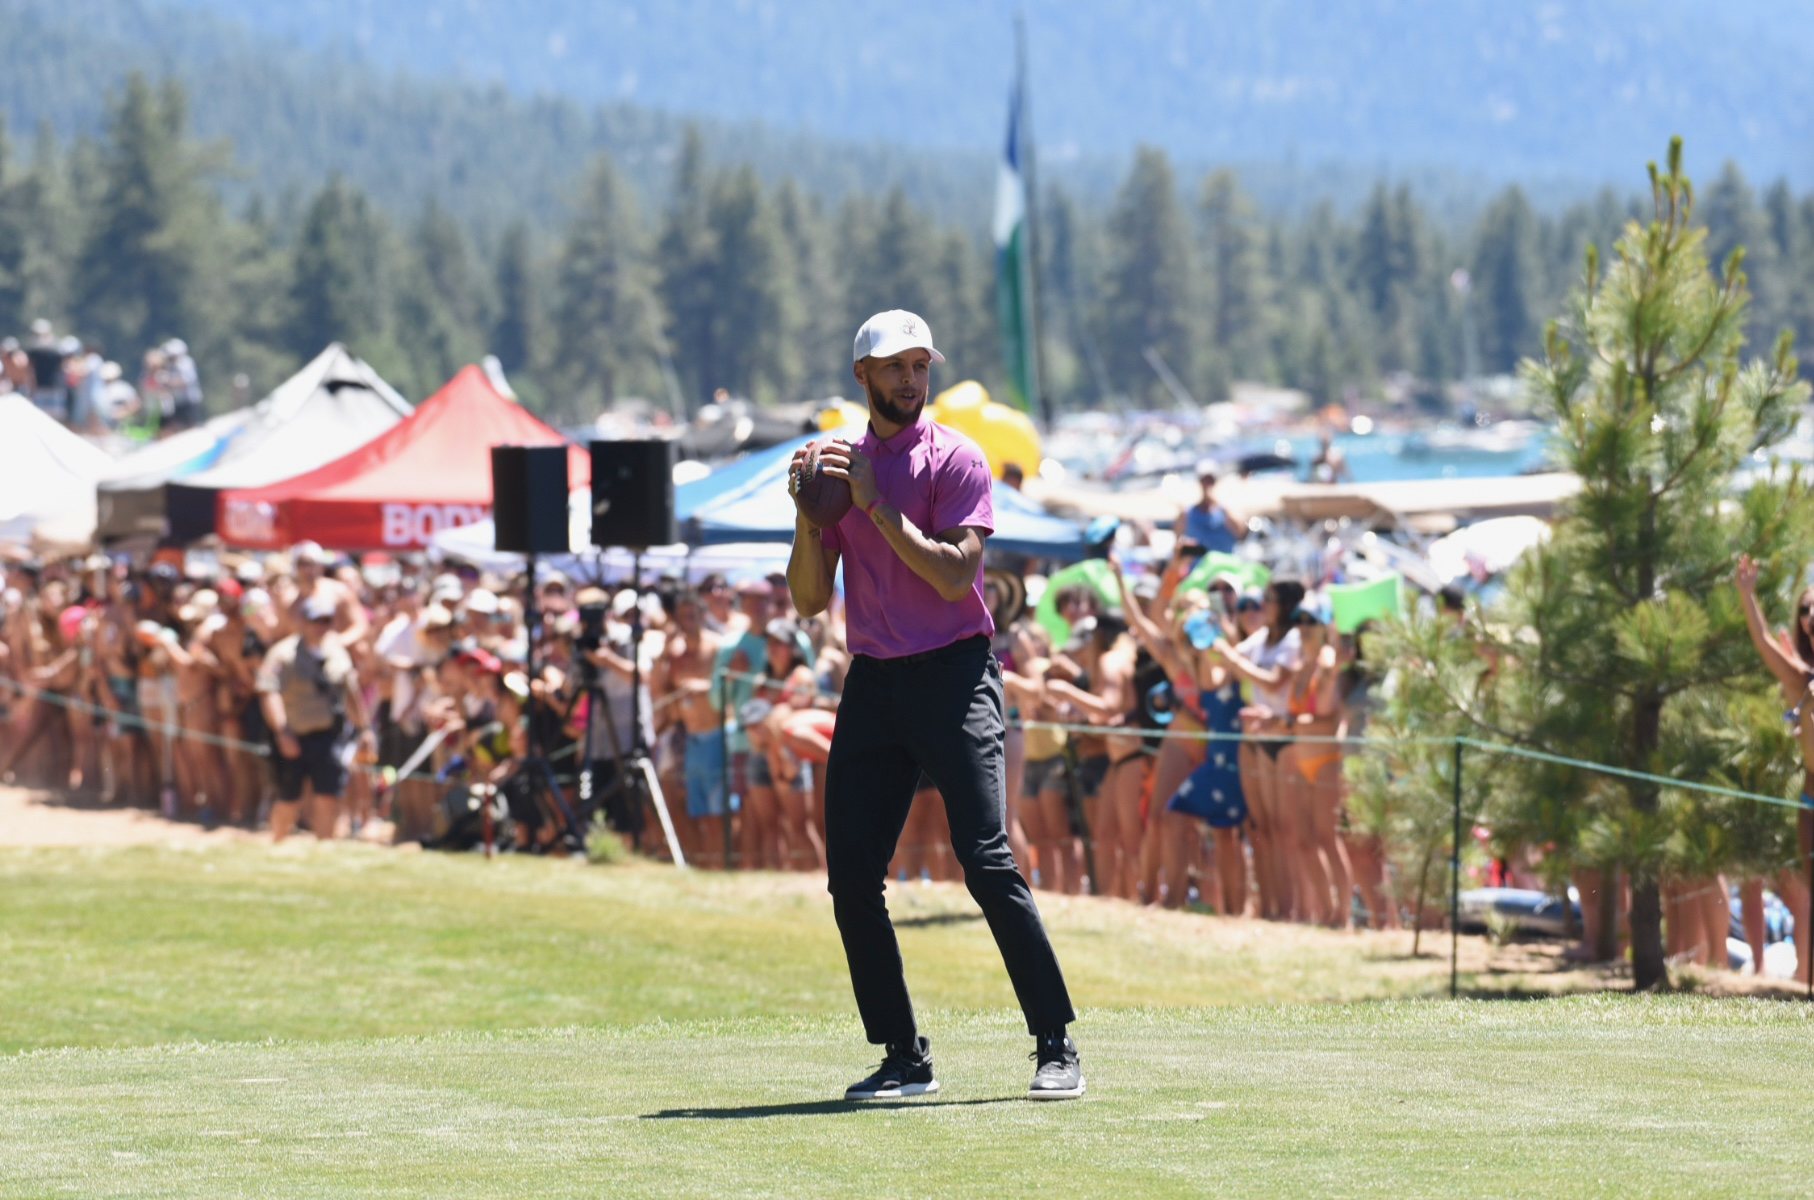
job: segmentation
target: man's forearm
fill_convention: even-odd
[[[786,573],[788,588],[796,611],[803,617],[817,616],[829,604],[832,584],[819,531],[802,518],[797,517],[793,542]]]
[[[906,565],[930,585],[947,601],[960,600],[974,585],[976,564],[963,547],[931,537],[919,529],[897,509],[879,497],[868,513],[872,522]]]

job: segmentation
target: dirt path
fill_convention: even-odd
[[[104,806],[92,798],[74,797],[52,791],[0,786],[0,846],[15,847],[70,846],[74,847],[146,844],[215,844],[252,839],[258,836],[242,830],[225,828],[208,831],[196,824],[166,820],[152,810],[120,806]]]

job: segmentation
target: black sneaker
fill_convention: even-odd
[[[1070,1037],[1060,1034],[1039,1037],[1036,1049],[1031,1056],[1037,1063],[1036,1071],[1027,1093],[1029,1100],[1054,1100],[1079,1098],[1086,1088],[1077,1047]]]
[[[868,1077],[846,1089],[844,1098],[848,1101],[890,1099],[935,1093],[940,1089],[934,1076],[927,1037],[919,1036],[910,1044],[888,1044],[885,1057],[877,1070]]]

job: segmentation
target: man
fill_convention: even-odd
[[[349,715],[364,752],[374,753],[377,745],[351,658],[333,630],[337,612],[333,601],[318,593],[301,601],[302,632],[281,639],[267,652],[256,681],[262,712],[276,743],[277,798],[271,813],[273,842],[281,842],[295,826],[306,782],[316,801],[310,824],[318,839],[332,838],[348,773],[345,732]]]
[[[1218,480],[1214,463],[1205,459],[1196,467],[1202,495],[1198,503],[1181,511],[1172,528],[1177,538],[1195,543],[1208,551],[1233,554],[1237,541],[1245,535],[1245,528],[1240,520],[1217,502],[1215,493]]]
[[[328,557],[321,545],[311,540],[304,540],[293,546],[290,553],[298,593],[288,612],[288,632],[299,632],[307,621],[301,613],[308,600],[318,596],[332,605],[333,627],[342,645],[349,645],[363,641],[369,632],[369,619],[352,588],[327,573]]]
[[[717,704],[714,676],[719,637],[704,627],[702,607],[698,597],[688,589],[676,595],[673,615],[675,630],[663,646],[651,688],[658,706],[673,706],[675,718],[685,730],[684,769],[687,826],[690,836],[687,852],[696,855],[722,844],[722,832],[715,823],[725,817],[725,767],[722,716]]]
[[[1084,1086],[1077,1049],[1064,1030],[1076,1015],[1032,897],[1008,847],[1005,825],[1004,707],[1000,666],[988,648],[993,626],[982,592],[982,554],[993,521],[990,470],[974,442],[924,415],[932,363],[941,361],[924,320],[897,309],[874,316],[857,332],[852,373],[868,398],[870,426],[854,443],[832,442],[820,450],[820,468],[850,484],[854,506],[837,525],[818,529],[799,511],[786,580],[797,612],[811,617],[827,609],[840,559],[844,570],[848,643],[854,654],[827,763],[826,815],[828,883],[867,1039],[887,1048],[880,1068],[845,1092],[846,1100],[890,1098],[937,1091],[927,1039],[918,1032],[883,891],[886,873],[922,770],[941,792],[965,882],[990,924],[1035,1042],[1038,1065],[1028,1098],[1055,1099],[1081,1096]],[[801,451],[789,476],[792,491],[805,455]]]
[[[68,419],[68,393],[64,371],[66,351],[55,336],[51,322],[39,317],[30,326],[31,337],[26,353],[31,369],[33,381],[31,397],[36,407],[61,421]]]
[[[703,619],[706,628],[717,634],[727,635],[733,632],[741,633],[743,628],[732,606],[732,590],[724,574],[714,572],[706,575],[699,584],[699,594],[706,610]]]

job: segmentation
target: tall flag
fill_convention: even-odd
[[[998,172],[993,228],[996,257],[996,305],[1004,368],[1014,406],[1029,412],[1039,396],[1030,240],[1028,229],[1028,190],[1024,167],[1027,163],[1024,122],[1024,82],[1018,78],[1010,99],[1007,139]]]

